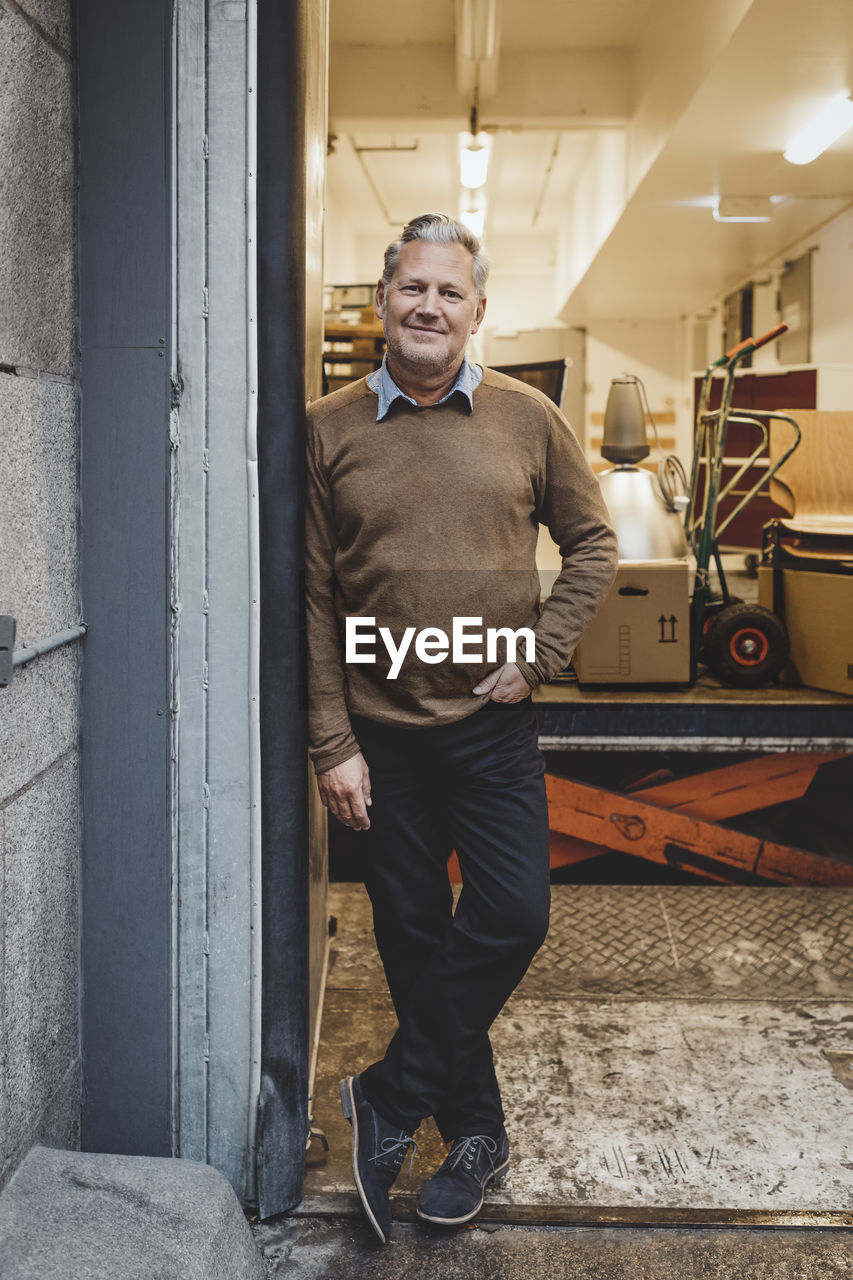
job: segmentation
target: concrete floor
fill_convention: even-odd
[[[514,1153],[510,1185],[490,1196],[482,1222],[521,1223],[760,1222],[853,1223],[853,915],[847,890],[556,886],[549,941],[494,1027],[493,1038]],[[372,938],[367,897],[359,885],[333,885],[330,908],[336,919],[314,1101],[314,1120],[329,1136],[328,1156],[314,1143],[309,1154],[305,1198],[297,1212],[308,1217],[359,1214],[350,1172],[350,1131],[339,1110],[338,1077],[362,1069],[381,1054],[395,1024]],[[397,1219],[412,1219],[418,1187],[445,1155],[440,1139],[429,1121],[418,1135],[423,1150],[412,1175],[399,1180],[394,1200]],[[518,1250],[557,1248],[519,1236]],[[293,1226],[287,1226],[288,1248],[301,1249]]]

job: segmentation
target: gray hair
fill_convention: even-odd
[[[404,227],[401,237],[389,245],[384,256],[383,284],[387,287],[397,269],[403,244],[417,240],[445,245],[460,244],[470,252],[473,258],[472,269],[477,302],[484,296],[489,272],[489,260],[478,239],[464,224],[443,214],[427,213],[414,218]]]

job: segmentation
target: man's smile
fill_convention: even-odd
[[[419,389],[428,397],[432,392],[431,380],[449,379],[448,390],[461,364],[468,339],[478,329],[485,307],[485,299],[478,299],[474,282],[471,253],[461,244],[429,244],[414,241],[403,244],[395,272],[389,282],[379,281],[374,307],[383,324],[389,370],[399,385],[402,377],[408,395]],[[421,386],[425,377],[430,388]]]

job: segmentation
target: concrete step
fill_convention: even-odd
[[[223,1175],[206,1165],[188,1160],[81,1153],[34,1146],[0,1196],[0,1277],[9,1280],[264,1280],[264,1265],[234,1191]]]

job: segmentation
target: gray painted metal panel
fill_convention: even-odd
[[[305,343],[306,145],[317,140],[317,122],[309,123],[306,110],[306,54],[311,15],[317,11],[318,0],[258,0],[258,159],[259,385],[258,446],[261,517],[261,704],[263,855],[263,967],[262,1072],[258,1119],[257,1174],[259,1210],[262,1218],[294,1205],[301,1197],[308,1118],[309,1014],[309,919],[307,741],[303,581]]]
[[[171,1153],[171,863],[169,817],[168,544],[167,476],[169,451],[168,306],[169,295],[168,92],[166,73],[170,7],[166,0],[79,0],[81,413],[82,591],[84,615],[89,626],[83,671],[82,712],[83,872],[83,1042],[85,1069],[84,1146],[98,1150],[134,1154]]]
[[[329,40],[328,5],[322,2],[308,7],[305,26],[306,101],[305,110],[306,154],[306,288],[305,321],[306,334],[305,379],[306,398],[310,402],[322,394],[324,319],[323,290],[324,281],[323,258],[324,206],[328,125],[328,44]],[[329,950],[328,867],[328,846],[326,813],[321,804],[313,777],[309,784],[309,804],[307,838],[309,890],[309,1042],[315,1054],[318,1048]]]
[[[89,629],[83,665],[82,716],[83,871],[82,879],[84,1083],[83,1142],[85,1149],[132,1154],[171,1153],[171,899],[168,806],[169,697],[166,663],[166,488],[168,406],[164,362],[155,350],[84,349],[82,365],[82,597]]]
[[[251,1056],[250,1021],[251,946],[249,691],[248,620],[249,616],[248,511],[245,428],[247,395],[246,330],[246,6],[230,4],[211,7],[208,29],[208,334],[208,447],[209,451],[207,544],[209,593],[207,762],[209,793],[208,838],[208,1019],[211,1058],[208,1101],[208,1159],[238,1184],[245,1170]]]
[[[180,608],[177,659],[180,706],[177,741],[179,790],[178,864],[180,882],[178,1018],[179,1022],[180,1154],[208,1161],[224,1172],[241,1196],[245,1191],[247,1122],[250,1087],[250,941],[248,679],[248,530],[245,440],[246,370],[245,154],[246,64],[245,4],[214,6],[206,17],[203,0],[185,0],[178,9],[176,54],[178,79],[177,344],[176,374],[181,378],[175,503],[179,514],[176,563]]]
[[[84,603],[90,627],[85,680],[84,1030],[88,1069],[85,1143],[106,1150],[181,1154],[211,1161],[244,1191],[249,1066],[250,893],[248,859],[247,636],[245,416],[245,5],[179,0],[172,48],[167,0],[134,0],[113,10],[101,0],[80,0],[82,193]],[[287,69],[266,115],[278,148],[284,118],[294,129],[280,153],[294,200],[268,199],[278,272],[266,309],[284,379],[288,435],[281,450],[268,379],[262,485],[267,531],[278,529],[264,556],[267,642],[284,627],[277,663],[266,657],[264,1038],[268,1106],[262,1107],[266,1205],[292,1203],[300,1185],[307,1116],[308,932],[304,693],[300,655],[301,421],[304,320],[304,62],[325,21],[322,0],[266,8]],[[169,244],[171,145],[177,154],[177,262]],[[179,75],[175,121],[168,101],[170,49]],[[315,81],[310,129],[321,133],[322,90]],[[311,873],[322,891],[325,870],[315,841]],[[170,313],[171,269],[177,270],[177,297]],[[313,916],[325,934],[324,896]]]
[[[308,7],[305,25],[305,128],[309,144],[306,148],[306,183],[305,392],[309,402],[322,396],[322,356],[324,329],[323,300],[323,209],[326,166],[326,148],[315,143],[327,137],[327,89],[328,37],[326,4],[320,3]],[[313,1047],[317,1043],[323,996],[323,987],[328,948],[328,868],[326,812],[321,805],[315,783],[312,777],[309,782],[309,819],[307,851],[309,874],[309,1042]]]
[[[169,230],[168,178],[167,53],[169,46],[170,4],[163,0],[78,0],[81,125],[81,156],[87,169],[81,175],[80,224],[81,265],[87,288],[86,330],[81,339],[86,346],[156,346],[165,341],[168,313],[164,277]]]
[[[179,604],[178,627],[175,639],[176,695],[175,745],[178,795],[177,863],[178,885],[177,1095],[179,1099],[176,1154],[199,1161],[208,1160],[207,889],[208,790],[207,785],[207,502],[207,323],[204,312],[207,246],[205,133],[207,104],[205,0],[182,0],[176,10],[176,159],[178,173],[176,215],[176,345],[173,375],[179,381],[180,399],[175,411],[175,429],[179,442],[175,455],[173,503],[177,507],[174,591]]]

